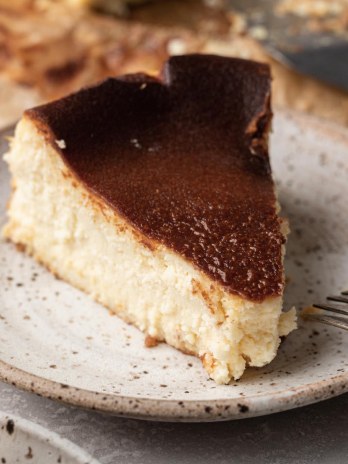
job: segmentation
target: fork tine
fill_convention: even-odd
[[[341,315],[342,316],[338,316],[333,314],[326,315],[325,313],[306,313],[302,316],[306,319],[340,328],[348,331],[348,307],[345,305],[348,304],[348,291],[342,291],[340,296],[332,295],[328,296],[327,300],[336,302],[341,303],[341,305],[321,304],[313,304],[312,307],[316,308],[333,313]]]
[[[343,303],[347,303],[348,305],[348,297],[340,296],[329,296],[328,295],[327,300],[339,302]]]
[[[325,310],[343,315],[348,316],[348,308],[347,310],[345,309],[327,305],[323,304],[313,304],[312,306],[316,308]]]
[[[345,319],[333,316],[329,316],[310,314],[306,314],[305,318],[310,320],[328,325],[330,325],[344,330],[348,330],[348,323]]]

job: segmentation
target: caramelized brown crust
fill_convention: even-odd
[[[26,115],[32,119],[60,154],[68,166],[89,190],[104,200],[145,236],[174,250],[232,293],[257,302],[281,294],[283,289],[281,246],[284,240],[275,208],[275,199],[266,142],[267,131],[271,117],[270,106],[270,76],[268,66],[245,60],[204,55],[187,55],[172,58],[164,65],[161,81],[141,74],[109,79],[97,86],[86,89],[56,102],[27,111]],[[59,148],[56,141],[63,141],[66,148]]]

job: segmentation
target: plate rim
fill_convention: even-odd
[[[209,422],[248,418],[271,414],[296,408],[311,404],[343,394],[348,392],[348,371],[314,382],[273,392],[271,403],[269,393],[263,393],[246,397],[239,397],[220,399],[197,400],[184,398],[180,400],[168,398],[157,399],[153,398],[129,396],[122,394],[104,393],[71,386],[36,375],[16,367],[0,359],[0,380],[31,393],[69,405],[73,406],[124,417],[147,420],[178,422]],[[311,126],[314,130],[330,137],[333,141],[339,139],[348,146],[348,129],[325,119],[301,112],[275,107],[274,112],[282,117],[298,121]]]
[[[185,399],[177,400],[166,398],[160,399],[113,394],[83,389],[41,377],[13,366],[4,361],[0,360],[0,380],[12,385],[20,389],[67,405],[127,418],[168,422],[211,422],[249,418],[271,414],[313,404],[348,392],[348,371],[325,379],[296,387],[279,390],[272,393],[272,405],[268,406],[266,414],[264,405],[268,401],[269,395],[260,394],[246,397],[237,397],[224,399],[204,400]],[[313,391],[313,395],[308,395],[308,390]]]
[[[94,458],[86,451],[82,448],[68,439],[63,437],[58,433],[44,426],[20,416],[0,409],[0,423],[6,420],[13,420],[15,424],[15,429],[17,428],[26,433],[42,441],[49,441],[56,449],[67,454],[69,458],[75,459],[79,464],[100,464],[100,462]]]

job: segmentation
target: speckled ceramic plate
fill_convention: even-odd
[[[98,464],[98,462],[76,445],[39,425],[19,417],[0,412],[0,462],[11,464],[27,464],[31,462],[38,464]]]
[[[241,380],[226,386],[219,386],[209,380],[198,359],[183,354],[163,344],[151,349],[144,348],[144,335],[124,323],[82,293],[54,277],[30,258],[19,252],[10,243],[0,242],[0,378],[26,390],[75,405],[132,417],[179,421],[206,421],[255,416],[288,409],[321,400],[348,391],[348,333],[306,322],[283,343],[275,360],[265,368],[248,370]],[[290,220],[292,231],[289,242],[286,265],[289,281],[284,305],[302,307],[323,299],[326,294],[340,291],[348,287],[348,218],[347,209],[348,187],[348,132],[303,115],[280,112],[275,119],[271,153],[274,172],[284,213]],[[9,178],[5,165],[1,163],[1,222],[5,222],[5,204],[7,200]]]

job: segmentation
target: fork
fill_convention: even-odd
[[[304,313],[302,317],[305,319],[310,320],[337,327],[348,331],[348,291],[343,291],[340,295],[336,296],[328,296],[327,299],[329,302],[340,303],[338,304],[313,304],[312,307],[323,311],[319,313]],[[327,311],[329,315],[325,314]]]

